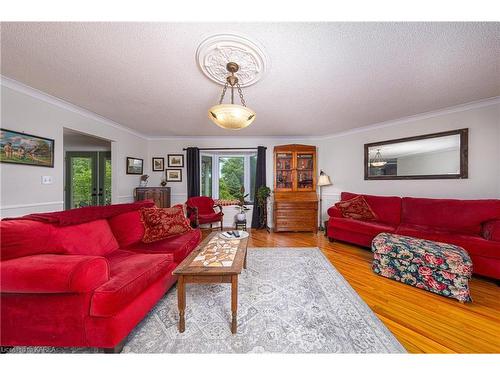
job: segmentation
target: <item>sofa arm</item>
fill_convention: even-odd
[[[500,242],[500,220],[491,220],[482,224],[482,237],[488,240]]]
[[[1,280],[0,289],[1,293],[74,293],[91,291],[109,280],[109,269],[107,260],[103,257],[95,256],[43,254],[12,259],[0,262],[0,274]]]
[[[337,207],[333,206],[327,210],[328,215],[331,217],[343,217],[341,212]]]

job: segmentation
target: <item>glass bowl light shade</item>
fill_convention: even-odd
[[[237,130],[242,129],[250,125],[255,119],[256,113],[248,107],[234,104],[220,104],[212,107],[208,110],[208,117],[217,125],[222,128],[232,130]]]

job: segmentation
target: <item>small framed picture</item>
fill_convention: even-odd
[[[169,182],[182,182],[182,169],[166,169],[166,181]]]
[[[127,157],[126,174],[141,175],[143,174],[143,159],[135,158],[131,157]]]
[[[184,167],[184,155],[180,154],[168,154],[168,167]]]
[[[159,171],[163,172],[165,168],[164,167],[164,158],[160,157],[153,157],[152,160],[152,170],[155,171]]]

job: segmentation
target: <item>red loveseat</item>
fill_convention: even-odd
[[[500,279],[500,200],[489,199],[477,200],[437,199],[403,197],[362,195],[378,217],[377,221],[361,221],[342,217],[341,211],[334,206],[329,208],[328,213],[330,217],[328,223],[327,234],[330,240],[335,239],[363,246],[370,247],[373,239],[377,234],[384,232],[393,233],[457,245],[463,247],[469,254],[472,259],[475,274]],[[340,197],[342,201],[348,200],[360,195],[343,191]]]
[[[0,263],[1,283],[1,323],[0,346],[59,346],[107,348],[111,351],[120,348],[128,334],[142,319],[176,281],[171,271],[201,242],[200,230],[193,230],[184,234],[149,244],[142,243],[144,228],[140,218],[139,208],[155,206],[150,200],[138,203],[103,207],[91,207],[46,214],[34,214],[17,220],[5,220],[1,221],[1,259]]]

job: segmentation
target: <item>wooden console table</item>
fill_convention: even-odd
[[[170,187],[136,187],[134,193],[134,201],[144,200],[146,199],[150,199],[154,201],[157,207],[162,208],[166,208],[170,207],[171,201],[171,196]]]

